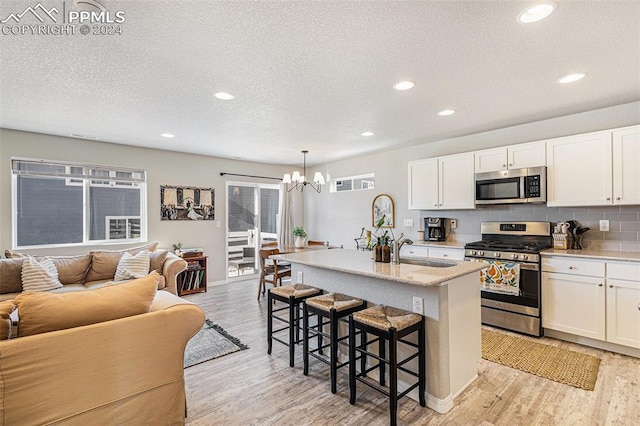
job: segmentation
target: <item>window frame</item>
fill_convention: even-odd
[[[372,173],[350,176],[339,178],[332,178],[330,184],[329,193],[347,193],[355,191],[359,191],[375,189],[375,173]],[[346,181],[351,181],[351,189],[342,191],[338,190],[338,181],[341,184]],[[355,187],[355,183],[358,179],[361,181],[359,187]],[[367,183],[367,187],[363,188],[365,182]]]
[[[148,224],[147,211],[147,170],[115,166],[29,158],[17,157],[11,157],[11,241],[12,249],[33,249],[108,245],[147,242],[147,228]],[[57,244],[18,245],[18,180],[20,175],[44,178],[64,178],[66,186],[83,186],[83,192],[83,233],[82,242]],[[127,189],[138,189],[140,194],[140,215],[135,217],[140,219],[140,237],[123,239],[109,239],[108,229],[105,229],[105,238],[98,240],[90,240],[90,211],[91,207],[90,192],[90,187],[106,187]],[[64,166],[65,173],[60,175],[34,172],[16,172],[15,163],[39,163],[60,166]],[[109,178],[96,179],[96,176],[91,174],[92,169],[109,170]],[[115,177],[118,172],[131,174],[131,179]],[[94,184],[91,180],[112,181],[108,184],[100,183]],[[73,168],[78,169],[82,168],[82,174],[77,175],[72,172]],[[122,180],[123,184],[118,184],[118,179]],[[76,182],[82,178],[82,183]]]

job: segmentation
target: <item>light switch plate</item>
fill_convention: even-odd
[[[413,219],[404,219],[404,226],[407,227],[412,227],[414,226],[414,222]]]

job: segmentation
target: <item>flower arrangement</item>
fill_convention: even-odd
[[[181,250],[181,249],[183,246],[184,245],[180,242],[173,244],[173,249],[176,250]]]
[[[303,227],[299,226],[300,227],[295,227],[293,230],[293,235],[297,237],[303,237],[303,238],[307,236],[307,234]]]

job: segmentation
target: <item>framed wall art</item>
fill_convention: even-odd
[[[212,188],[201,188],[186,186],[167,186],[161,186],[160,200],[161,198],[161,220],[214,220],[215,216],[215,190]]]
[[[394,228],[395,224],[394,217],[394,204],[393,200],[390,195],[386,194],[380,194],[374,198],[372,205],[372,225],[376,226],[377,223],[384,215],[385,219],[384,225],[381,227],[390,228]]]

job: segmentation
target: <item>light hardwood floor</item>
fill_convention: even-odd
[[[209,292],[184,297],[206,309],[207,317],[249,346],[248,349],[188,368],[185,372],[188,407],[187,425],[388,425],[388,406],[386,397],[359,385],[356,406],[349,405],[347,368],[339,370],[338,393],[334,396],[329,389],[329,372],[326,365],[312,359],[309,377],[302,374],[301,348],[297,348],[295,368],[288,367],[287,348],[276,342],[271,356],[266,353],[266,300],[256,301],[257,279],[209,287]],[[447,414],[439,414],[405,397],[400,401],[398,414],[399,424],[448,425],[640,425],[640,359],[629,357],[548,338],[541,338],[542,342],[597,356],[602,359],[595,391],[586,391],[561,384],[483,360],[478,361],[478,379],[455,400],[455,407]]]

